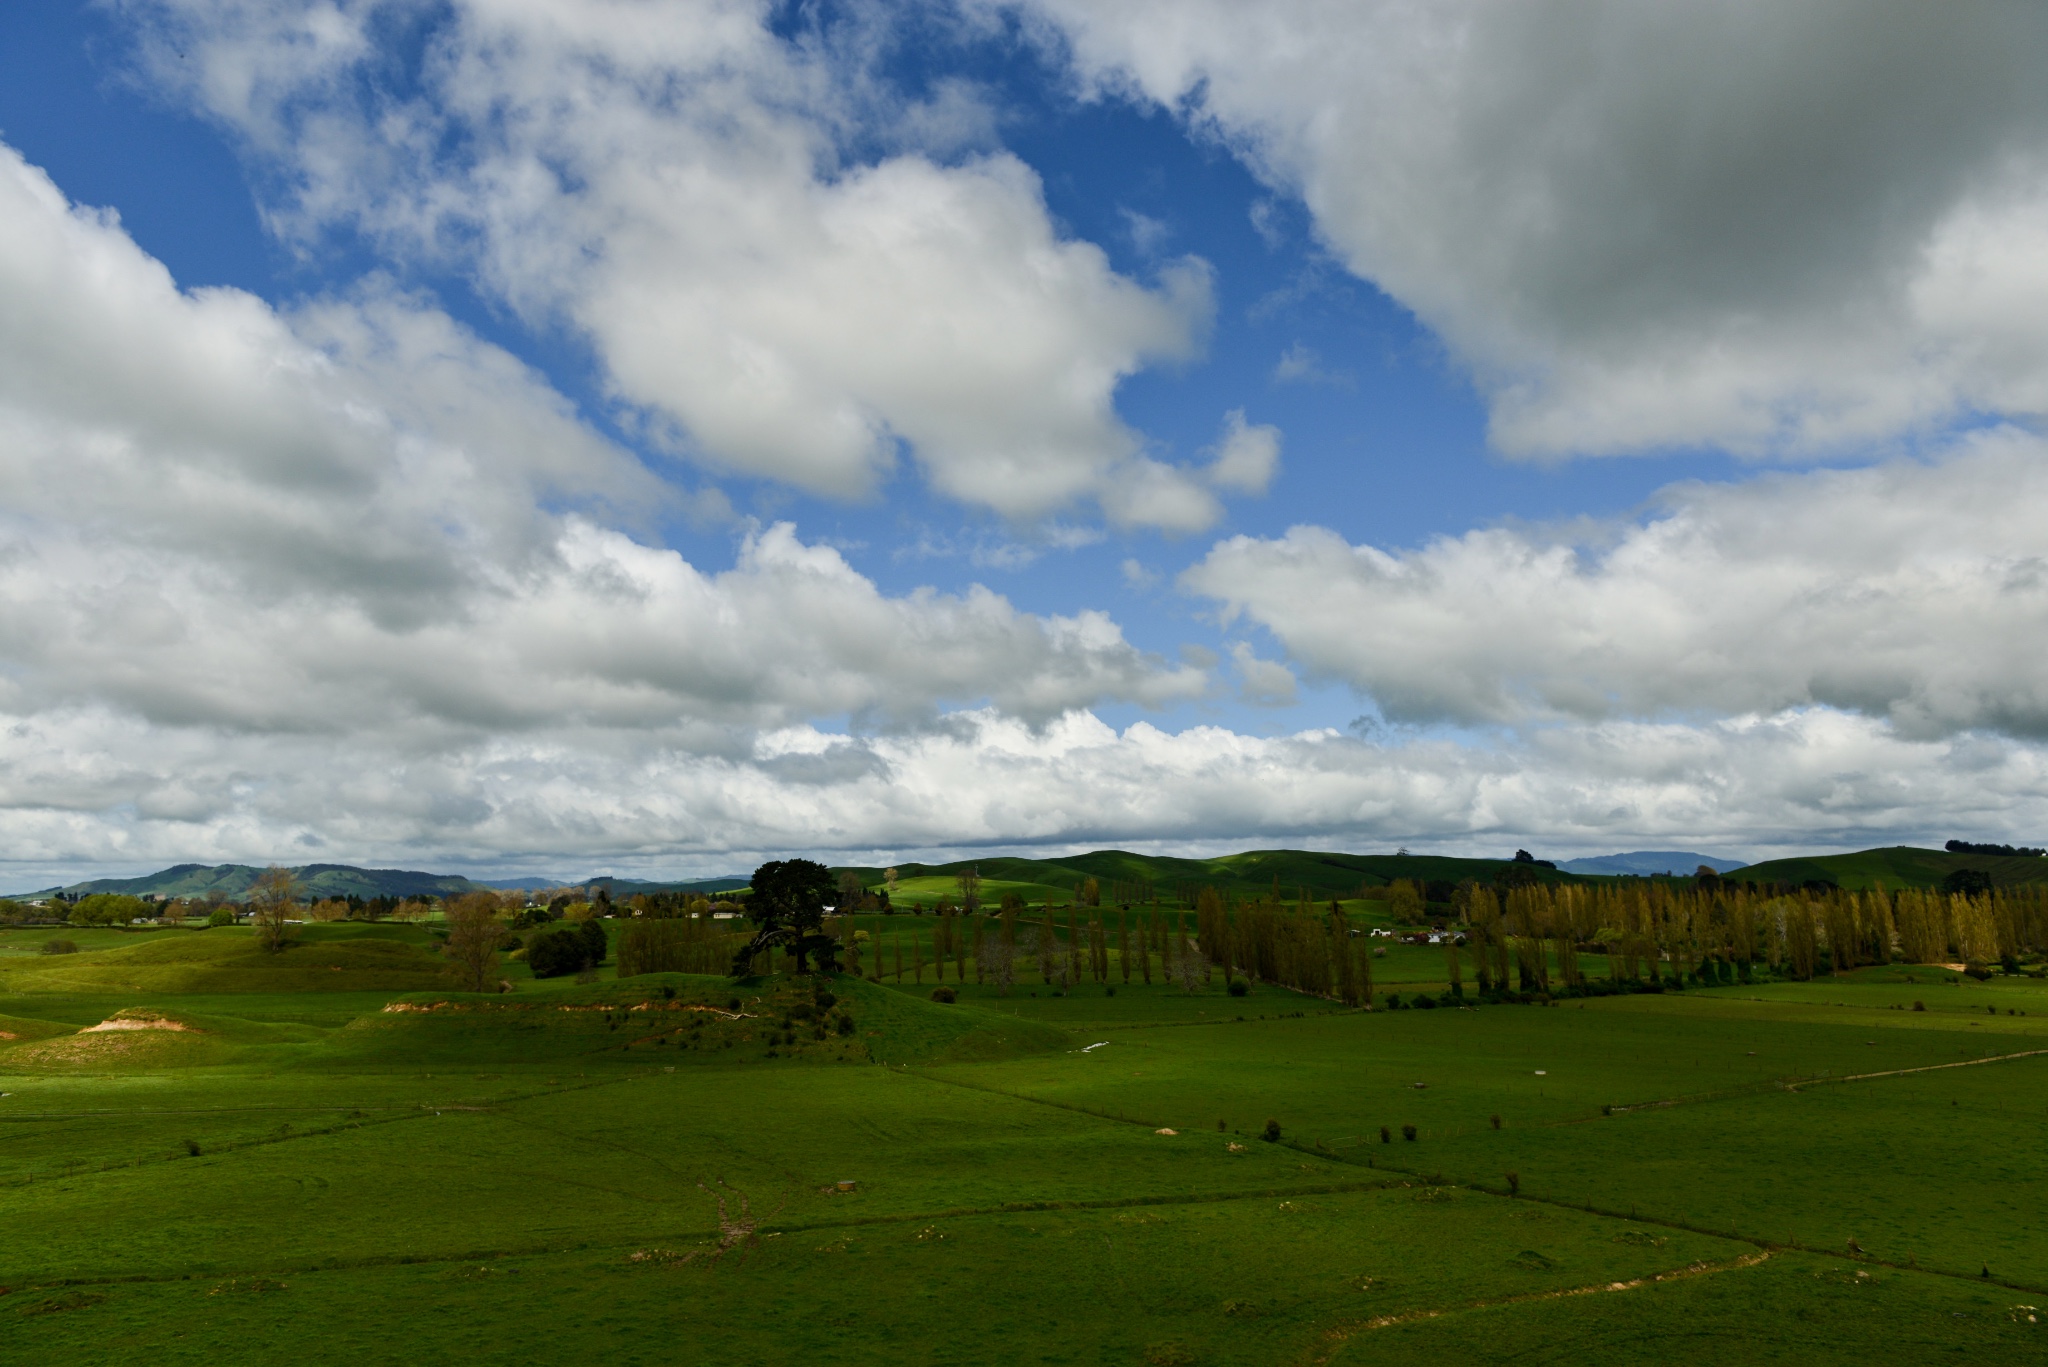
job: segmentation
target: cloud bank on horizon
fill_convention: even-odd
[[[106,91],[236,160],[279,264],[238,285],[190,282],[122,211],[67,194],[64,144],[0,146],[0,840],[23,871],[276,859],[524,868],[574,859],[679,874],[794,849],[868,855],[1032,845],[1209,849],[1278,843],[1565,852],[2038,836],[2048,821],[2047,633],[2048,185],[2048,17],[2026,7],[1510,5],[987,3],[792,13],[764,4],[125,0]],[[1399,486],[1433,517],[1389,538],[1347,489]],[[1484,438],[1351,441],[1406,417],[1436,403]],[[1548,479],[1586,503],[1531,519],[1505,490]]]

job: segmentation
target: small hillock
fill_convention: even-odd
[[[986,1060],[1065,1048],[1071,1042],[1062,1030],[975,1007],[927,1002],[849,977],[817,978],[780,975],[737,983],[717,976],[653,974],[561,991],[480,995],[439,992],[408,994],[352,1022],[330,1046],[365,1065],[411,1063],[430,1058],[467,1065],[541,1061],[564,1066],[686,1066],[799,1061],[819,1063],[909,1063]]]

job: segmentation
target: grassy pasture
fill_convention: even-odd
[[[111,933],[77,955],[7,958],[0,979],[0,1319],[10,1360],[29,1362],[869,1362],[1235,1364],[1316,1362],[2019,1361],[2048,1359],[2048,1331],[2015,1307],[2048,1305],[2048,1056],[2006,1058],[2048,1046],[2048,982],[1884,968],[1833,979],[1469,1010],[1354,1012],[1261,985],[1242,997],[1135,983],[1054,993],[1029,979],[1007,996],[965,983],[951,1006],[929,1000],[934,983],[834,981],[834,1007],[817,1012],[810,982],[659,975],[582,984],[517,975],[515,992],[478,998],[446,990],[419,927],[314,927],[283,957],[257,955],[245,931]],[[1441,951],[1400,945],[1375,962],[1376,986],[1440,983]],[[721,1254],[715,1192],[746,1193],[754,1229]],[[87,1030],[122,1019],[178,1023],[184,1030]]]

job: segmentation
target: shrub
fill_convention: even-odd
[[[1392,1140],[1391,1130],[1385,1126],[1381,1126],[1379,1132],[1380,1142],[1384,1144],[1390,1144]]]
[[[588,964],[595,966],[604,962],[609,952],[608,940],[603,923],[594,916],[581,923],[580,931]]]
[[[200,1156],[202,1152],[202,1146],[195,1140],[189,1138],[183,1141],[185,1149],[189,1156]]]
[[[574,929],[560,929],[536,933],[526,948],[526,961],[536,978],[550,978],[581,972],[589,965],[587,945],[581,932]]]
[[[953,1004],[957,998],[957,994],[954,988],[946,986],[938,986],[931,992],[930,997],[932,1001],[944,1004]]]
[[[1385,1009],[1400,1009],[1402,1004],[1398,992],[1388,992],[1382,996],[1382,1004]]]
[[[208,927],[232,926],[235,922],[235,913],[227,907],[218,907],[209,913],[206,923]]]
[[[821,1011],[829,1010],[839,1002],[836,995],[831,992],[820,987],[814,994],[814,1001],[817,1008]]]
[[[43,942],[40,952],[46,955],[70,954],[78,952],[78,948],[74,941],[62,939],[54,939]]]
[[[1248,985],[1245,980],[1233,977],[1229,983],[1227,991],[1230,996],[1243,998],[1248,993]]]
[[[1923,1001],[1919,1000],[1914,1000],[1911,1009],[1916,1012],[1924,1012],[1926,1009]]]
[[[1278,1120],[1269,1118],[1265,1123],[1260,1136],[1265,1141],[1270,1143],[1276,1142],[1281,1138],[1282,1130]]]
[[[1515,1171],[1509,1171],[1505,1175],[1509,1188],[1510,1195],[1519,1195],[1519,1173]]]
[[[1426,995],[1418,994],[1414,1005],[1421,1009],[1435,1009],[1438,1004],[1435,1000]]]
[[[1412,1124],[1403,1124],[1401,1127],[1401,1133],[1404,1141],[1413,1142],[1417,1139],[1417,1127]]]
[[[1992,976],[1991,970],[1983,964],[1972,963],[1967,965],[1964,971],[1965,975],[1977,981],[1986,981]]]
[[[1489,1117],[1491,1129],[1498,1130],[1502,1128],[1502,1118],[1497,1112]]]
[[[1981,869],[1956,869],[1945,877],[1940,889],[1947,894],[1982,895],[1988,894],[1993,890],[1990,875]]]
[[[1114,997],[1116,993],[1116,989],[1114,985],[1109,985],[1106,989],[1106,997]]]
[[[843,1014],[838,1018],[837,1029],[838,1033],[843,1036],[853,1034],[856,1027],[853,1018]]]

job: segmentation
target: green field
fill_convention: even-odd
[[[420,926],[305,926],[282,956],[260,954],[247,930],[0,932],[0,1319],[8,1362],[1200,1363],[2018,1362],[2048,1359],[2048,981],[1892,967],[1815,980],[1459,1010],[1355,1011],[1259,984],[1242,997],[1135,983],[1055,991],[1029,974],[1010,994],[956,982],[957,1003],[930,1001],[931,983],[834,979],[823,1011],[811,980],[653,976],[536,982],[514,966],[515,991],[481,998],[448,992]],[[1378,986],[1441,987],[1440,951],[1399,945],[1374,964]],[[930,917],[864,919],[875,932],[929,934]],[[55,933],[78,943],[76,955],[36,952]]]

